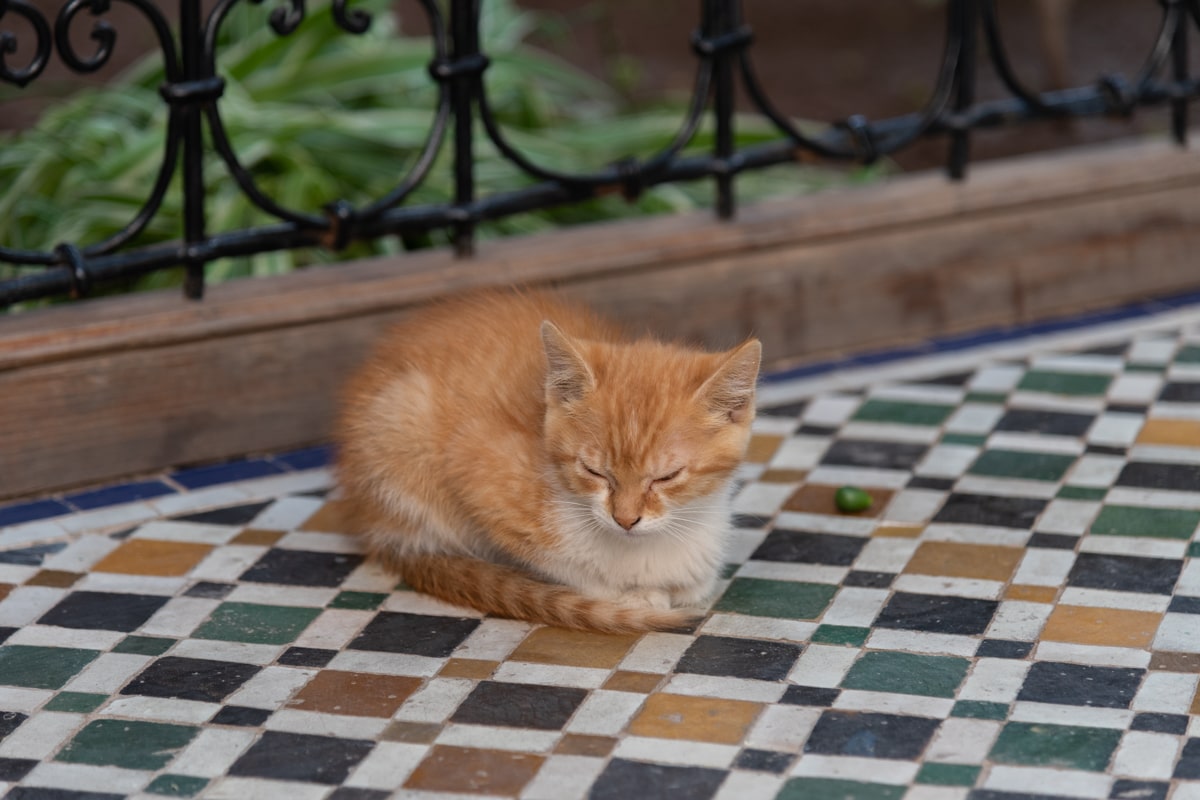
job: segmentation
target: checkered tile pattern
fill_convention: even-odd
[[[387,797],[662,798],[900,799],[1107,798],[1196,800],[1200,789],[1200,326],[1131,330],[1099,347],[1067,346],[998,358],[981,351],[954,366],[918,359],[898,370],[769,385],[737,493],[730,562],[708,618],[694,632],[605,637],[482,617],[397,587],[344,532],[343,511],[322,469],[251,478],[224,487],[153,493],[72,531],[71,517],[0,527],[0,789],[13,798],[199,797],[370,800]],[[864,487],[875,503],[861,514],[838,514],[832,494],[843,483]]]

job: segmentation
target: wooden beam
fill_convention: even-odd
[[[473,288],[513,284],[556,286],[639,328],[712,346],[726,346],[752,333],[762,337],[769,364],[916,341],[957,331],[1036,320],[1200,287],[1200,155],[1161,143],[1137,143],[975,165],[969,181],[952,185],[939,174],[901,176],[879,185],[837,190],[745,208],[733,223],[716,222],[708,212],[603,225],[483,244],[476,258],[459,261],[446,251],[433,251],[214,286],[201,304],[162,292],[99,300],[0,318],[0,497],[22,495],[184,464],[312,443],[326,436],[338,386],[380,331],[422,302]]]

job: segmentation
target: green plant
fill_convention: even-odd
[[[437,93],[426,71],[432,50],[427,38],[401,35],[398,20],[384,0],[360,0],[354,5],[372,12],[375,24],[362,36],[349,35],[333,25],[329,3],[314,3],[297,31],[280,38],[264,24],[269,7],[236,6],[222,29],[217,68],[227,83],[219,108],[235,152],[266,194],[287,207],[310,212],[339,197],[360,204],[384,194],[403,178],[429,130]],[[144,58],[105,88],[84,90],[49,111],[32,130],[0,138],[0,242],[9,247],[46,250],[61,242],[92,243],[118,230],[133,217],[151,188],[161,160],[166,112],[156,89],[164,81],[160,55]],[[490,99],[511,142],[541,165],[570,172],[594,168],[629,155],[653,153],[671,139],[682,119],[681,102],[630,111],[596,79],[525,43],[538,18],[504,0],[484,2],[480,44],[493,60],[485,76]],[[707,203],[712,186],[702,183],[654,187],[631,204],[615,197],[490,222],[480,227],[481,237],[528,233],[593,220],[690,209]],[[284,272],[305,264],[401,250],[399,241],[391,239],[357,244],[341,254],[314,250],[269,253],[215,262],[206,269],[210,280]],[[222,232],[275,221],[247,200],[210,146],[205,165],[209,232]],[[738,192],[744,200],[804,190],[846,178],[843,174],[809,168],[785,167],[739,177]],[[481,130],[476,130],[477,184],[480,195],[524,185],[531,180],[499,155]],[[157,215],[136,244],[176,239],[183,227],[178,178]],[[430,174],[407,203],[439,202],[452,196],[450,147],[444,145]],[[758,118],[739,117],[739,144],[778,137]],[[134,288],[153,288],[180,280],[177,270],[140,278]],[[704,127],[690,147],[712,148],[712,131]],[[0,265],[0,278],[13,275],[13,268]]]

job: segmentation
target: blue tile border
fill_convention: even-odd
[[[179,493],[174,483],[189,491],[238,481],[327,467],[333,463],[333,448],[326,444],[270,455],[239,459],[171,472],[164,477],[123,483],[75,493],[58,498],[23,500],[0,506],[0,528]],[[762,376],[761,382],[767,385],[824,375],[843,369],[875,366],[906,359],[1016,341],[1104,324],[1146,317],[1159,313],[1200,305],[1200,291],[1192,291],[1131,304],[1034,323],[1004,327],[995,327],[942,337],[920,344],[864,351],[852,355],[811,362]]]

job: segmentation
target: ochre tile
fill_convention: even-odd
[[[415,744],[430,744],[435,740],[442,730],[442,725],[435,723],[428,723],[397,721],[387,727],[382,734],[382,740]]]
[[[1188,713],[1194,716],[1200,715],[1200,687],[1198,687],[1195,693]]]
[[[544,757],[531,754],[438,745],[433,747],[404,784],[407,789],[507,796],[516,796],[541,768]]]
[[[616,635],[592,633],[554,628],[539,628],[531,633],[510,656],[508,660],[558,665],[610,669],[616,666],[624,657],[638,637],[634,635]]]
[[[438,674],[442,677],[474,679],[485,679],[491,676],[500,663],[499,661],[459,658],[449,658]]]
[[[664,676],[657,674],[618,670],[603,685],[604,690],[619,691],[647,694],[654,690],[662,680]]]
[[[1058,587],[1053,587],[1018,584],[1009,587],[1005,593],[1004,599],[1040,603],[1053,603],[1058,593]]]
[[[349,507],[347,502],[342,500],[332,500],[327,502],[311,516],[300,526],[299,530],[338,533],[350,532],[351,528],[349,524]]]
[[[39,586],[57,588],[66,588],[72,586],[83,576],[79,573],[57,570],[41,570],[25,582],[27,586]]]
[[[0,600],[5,599],[14,587],[12,584],[0,584]]]
[[[651,695],[628,728],[632,735],[731,744],[739,744],[762,708],[762,704],[736,700],[667,694]]]
[[[1159,445],[1195,447],[1200,447],[1200,421],[1192,420],[1168,419],[1147,419],[1144,424],[1136,440],[1137,444],[1144,445]]]
[[[837,508],[834,497],[839,487],[830,485],[808,484],[798,489],[783,505],[783,510],[821,514],[843,514]],[[894,492],[886,489],[862,487],[872,497],[873,503],[867,510],[847,515],[861,517],[874,518],[879,516],[890,500]]]
[[[872,535],[877,537],[896,538],[918,538],[926,528],[921,525],[917,525],[883,522],[873,531]]]
[[[283,537],[285,533],[281,531],[254,529],[245,529],[230,541],[231,544],[255,546],[265,546],[269,547],[273,545]]]
[[[800,483],[807,477],[807,471],[790,469],[768,469],[756,481],[764,483]]]
[[[1152,653],[1151,661],[1149,666],[1150,670],[1183,673],[1200,673],[1200,653],[1190,653],[1157,651]]]
[[[904,573],[999,581],[1006,581],[1011,577],[1024,553],[1021,548],[936,541],[921,543],[904,569]]]
[[[555,754],[601,757],[602,758],[608,756],[617,743],[617,739],[612,737],[576,734],[566,734],[554,749]]]
[[[149,539],[130,539],[107,555],[93,567],[93,571],[124,574],[171,577],[184,576],[210,553],[214,547],[201,543],[153,540]]]
[[[422,683],[421,678],[330,670],[324,670],[316,675],[289,703],[290,707],[303,710],[355,716],[378,717],[390,717],[399,707]]]
[[[782,442],[784,437],[778,435],[756,434],[751,437],[744,460],[750,463],[765,463],[771,460]]]
[[[1042,632],[1041,638],[1045,640],[1090,645],[1137,648],[1147,648],[1152,641],[1162,618],[1160,613],[1108,608],[1059,605],[1052,612]]]

